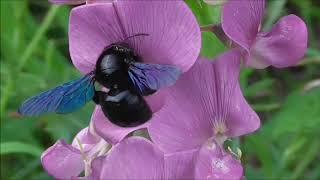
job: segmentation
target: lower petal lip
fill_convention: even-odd
[[[153,143],[146,139],[141,137],[128,137],[112,148],[111,152],[105,159],[102,167],[96,169],[100,169],[99,177],[111,177],[115,179],[154,179],[155,177],[161,179],[164,175],[164,163],[163,154]],[[122,167],[126,167],[125,171],[123,171]]]
[[[252,57],[249,57],[248,64],[250,66],[258,68],[264,68],[270,65],[279,68],[283,68],[293,66],[297,64],[302,59],[305,54],[307,50],[308,34],[306,25],[303,20],[298,17],[294,15],[289,15],[281,18],[273,27],[271,31],[259,33],[255,42],[250,51]]]
[[[78,176],[82,171],[84,169],[84,165],[82,159],[82,157],[80,151],[70,145],[68,145],[65,141],[61,140],[62,141],[57,141],[53,146],[49,148],[42,154],[41,158],[41,162],[44,168],[51,176],[62,179],[69,178]],[[67,172],[65,168],[69,168],[67,170]]]
[[[112,144],[116,144],[122,140],[124,138],[130,133],[138,129],[148,128],[150,121],[147,122],[139,126],[135,127],[130,127],[126,128],[118,126],[113,124],[106,118],[101,109],[100,106],[97,106],[92,116],[91,121],[93,121],[93,125],[96,132],[96,133],[108,142]]]

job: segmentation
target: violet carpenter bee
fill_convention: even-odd
[[[87,74],[81,78],[61,85],[53,89],[42,93],[27,100],[21,105],[18,111],[22,116],[39,116],[43,114],[53,112],[61,114],[70,113],[79,109],[91,100],[100,105],[105,116],[113,123],[122,127],[130,127],[137,126],[146,122],[153,116],[150,108],[143,97],[152,94],[161,88],[170,86],[174,84],[182,72],[174,66],[169,65],[149,64],[143,63],[139,56],[125,43],[115,43],[107,47],[100,56],[97,61],[95,70]],[[110,90],[107,92],[95,90],[95,82]],[[141,36],[146,34],[137,34]]]

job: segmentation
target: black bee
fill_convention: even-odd
[[[130,127],[137,126],[146,122],[153,116],[150,108],[143,97],[152,94],[162,87],[166,87],[175,83],[181,73],[179,69],[173,66],[168,65],[150,64],[143,63],[141,58],[125,43],[115,43],[107,47],[100,56],[97,61],[95,70],[89,73],[80,79],[69,82],[30,98],[24,102],[17,112],[24,116],[38,116],[46,113],[53,112],[62,114],[72,112],[77,110],[84,106],[87,102],[93,100],[95,103],[100,105],[105,116],[113,123],[122,127]],[[100,91],[96,91],[93,83],[97,82],[109,90],[108,92]]]

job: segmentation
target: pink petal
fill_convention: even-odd
[[[59,179],[69,179],[72,177],[76,177],[83,171],[84,167],[83,159],[79,150],[73,147],[62,140],[58,140],[53,146],[49,148],[42,154],[41,158],[41,162],[45,170],[52,176]]]
[[[224,5],[222,15],[222,27],[227,36],[238,44],[242,47],[248,51],[254,42],[258,32],[259,32],[259,27],[261,23],[264,14],[265,2],[264,0],[230,0]]]
[[[165,104],[167,93],[167,89],[163,89],[159,90],[155,93],[151,95],[147,96],[144,96],[144,98],[147,103],[152,111],[152,112],[156,112],[160,110],[163,106]]]
[[[218,123],[225,122],[227,130],[226,135],[229,137],[236,137],[250,133],[254,132],[256,130],[260,127],[260,120],[258,116],[254,110],[250,106],[245,99],[242,93],[239,82],[240,64],[241,56],[240,52],[236,49],[235,49],[223,54],[216,59],[213,63],[213,68],[215,72],[214,76],[214,84],[211,88],[216,95],[212,97],[212,94],[207,94],[203,99],[210,98],[215,102],[211,105],[210,102],[204,102],[204,106],[208,106],[209,111],[206,113],[215,115],[210,119],[214,126]]]
[[[210,138],[216,135],[213,133],[222,125],[226,125],[226,131],[223,133],[228,137],[238,136],[252,132],[259,128],[260,122],[259,118],[245,100],[241,91],[239,83],[240,61],[241,54],[236,50],[232,50],[220,56],[212,63],[207,60],[200,58],[192,68],[179,79],[175,86],[170,88],[170,92],[167,98],[168,100],[164,107],[154,115],[154,118],[150,124],[149,131],[152,139],[163,151],[168,153],[193,149],[200,147]]]
[[[194,63],[200,51],[201,41],[200,29],[192,12],[183,1],[117,1],[112,4],[110,3],[92,4],[78,7],[73,9],[71,14],[69,34],[70,52],[74,64],[82,73],[87,73],[94,70],[96,61],[102,52],[104,48],[111,44],[122,41],[127,37],[141,33],[147,33],[149,36],[138,36],[125,40],[142,58],[144,62],[163,64],[170,64],[178,66],[184,71],[188,70]]]
[[[87,159],[89,160],[93,159],[97,157],[97,155],[101,153],[101,151],[105,151],[105,150],[110,148],[112,146],[102,138],[95,133],[93,126],[93,121],[91,121],[89,127],[85,128],[78,133],[74,139],[72,143],[72,146],[80,150],[81,149],[79,143],[80,142],[83,149],[84,153],[86,153]]]
[[[298,17],[294,15],[289,15],[280,19],[270,32],[266,33],[260,33],[255,43],[250,52],[250,55],[247,60],[247,65],[252,67],[261,68],[271,65],[278,68],[282,68],[291,66],[295,65],[302,59],[305,54],[307,49],[308,35],[307,27],[304,21]],[[260,64],[264,64],[264,66],[256,66],[257,61]]]
[[[181,76],[177,83],[172,89],[169,97],[167,97],[168,100],[161,110],[155,114],[148,129],[151,139],[158,145],[161,150],[168,153],[188,150],[189,149],[195,149],[200,146],[213,134],[213,130],[211,127],[210,121],[206,119],[206,115],[203,111],[201,102],[197,101],[191,101],[194,99],[193,83],[191,78],[192,74],[191,71],[200,70],[200,63],[197,62],[188,72]]]
[[[88,180],[98,180],[100,179],[100,175],[103,167],[103,164],[105,160],[106,156],[101,156],[96,158],[92,161],[91,166],[91,172],[88,178]]]
[[[74,5],[78,4],[82,4],[86,2],[86,0],[49,0],[50,3],[51,1],[51,3],[60,5],[67,4]]]
[[[227,180],[225,179],[239,180],[242,178],[243,174],[243,168],[240,162],[232,157],[232,156],[215,148],[208,148],[207,146],[203,146],[200,150],[196,160],[195,161],[195,179],[199,179],[220,180]]]
[[[91,123],[94,128],[91,128],[96,132],[98,136],[100,136],[112,144],[115,144],[122,140],[122,139],[130,133],[136,130],[148,127],[149,124],[152,119],[152,118],[146,123],[136,127],[130,128],[125,128],[115,125],[108,120],[103,113],[99,105],[97,107],[93,115]],[[167,91],[166,89],[163,89],[149,96],[145,96],[144,98],[153,112],[156,112],[161,109],[166,99]]]
[[[180,0],[176,1],[129,1],[118,1],[117,7],[121,21],[124,26],[124,29],[127,36],[133,35],[139,33],[146,33],[150,35],[142,38],[134,38],[130,39],[130,43],[134,48],[142,57],[145,62],[161,64],[171,64],[180,67],[183,71],[187,71],[194,63],[199,55],[201,44],[201,34],[199,26],[192,12],[184,2]]]
[[[179,152],[174,153],[165,155],[165,179],[194,179],[194,160],[198,153],[198,149],[194,149],[196,150],[191,150],[187,151]]]
[[[131,137],[124,140],[112,148],[109,154],[104,161],[100,176],[101,179],[109,178],[112,179],[163,179],[164,173],[164,164],[163,153],[159,150],[149,141],[144,138],[140,137]]]
[[[100,137],[98,137],[90,133],[89,129],[88,127],[83,129],[77,134],[72,143],[72,146],[78,149],[80,149],[78,139],[82,145],[83,148],[85,152],[90,150],[91,149],[100,141]]]
[[[97,60],[104,48],[111,44],[119,41],[125,38],[117,18],[115,10],[113,4],[105,3],[107,4],[94,4],[79,6],[72,9],[70,17],[69,34],[70,54],[73,62],[76,67],[83,73],[87,73],[93,71]]]
[[[93,3],[103,3],[117,1],[115,0],[87,0],[87,2],[88,4]]]
[[[167,98],[167,102],[161,110],[155,114],[149,128],[149,132],[152,139],[163,151],[168,153],[188,150],[191,149],[196,149],[201,146],[208,139],[213,135],[213,129],[210,121],[209,116],[206,112],[200,97],[198,96],[200,92],[198,88],[202,88],[202,83],[198,84],[197,80],[201,78],[206,78],[211,80],[202,79],[198,82],[213,82],[210,76],[213,72],[212,66],[209,61],[206,61],[202,59],[198,59],[194,66],[187,72],[180,77],[176,84],[171,88]]]
[[[100,106],[97,106],[93,114],[92,118],[93,124],[97,134],[107,141],[108,142],[112,144],[116,144],[119,142],[130,133],[138,129],[140,129],[148,127],[149,123],[149,122],[146,123],[136,127],[129,128],[125,128],[115,125],[108,120],[103,113]]]
[[[237,84],[235,88],[234,94],[229,109],[229,117],[226,121],[227,127],[229,130],[227,133],[229,137],[237,137],[251,133],[255,131],[260,128],[260,119],[258,115],[256,113],[250,106],[244,97],[239,84]]]

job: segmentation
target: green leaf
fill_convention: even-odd
[[[287,100],[281,110],[271,121],[271,126],[277,128],[273,128],[272,135],[276,139],[283,135],[291,134],[296,133],[309,134],[309,133],[313,134],[319,132],[320,122],[320,90],[314,90],[316,91],[311,91],[307,93],[297,92],[293,93],[288,96]]]
[[[32,144],[36,144],[37,142],[33,135],[33,131],[38,128],[37,121],[30,119],[23,120],[19,120],[15,119],[15,120],[9,118],[14,118],[12,117],[6,117],[2,124],[1,125],[1,142],[8,141],[12,141],[27,142]],[[17,132],[18,129],[18,134]]]
[[[303,160],[299,162],[299,163],[296,167],[291,176],[290,179],[299,179],[304,177],[304,172],[312,162],[316,159],[319,154],[319,151],[320,145],[319,141],[315,140],[314,143],[311,144],[308,150],[306,150],[304,155],[305,155]]]
[[[80,110],[71,114],[67,115],[63,115],[51,114],[47,116],[46,125],[46,130],[55,140],[58,139],[63,139],[67,141],[67,142],[71,142],[73,138],[76,134],[78,132],[82,129],[89,125],[90,121],[90,118],[94,109],[94,103],[88,103]]]
[[[227,50],[227,49],[224,45],[213,33],[209,32],[202,32],[202,44],[201,55],[207,58],[209,58],[211,59],[216,57]]]
[[[249,83],[249,79],[250,77],[254,72],[254,70],[250,68],[243,68],[241,69],[240,78],[240,82],[241,86],[244,90],[245,93],[247,87]]]
[[[1,149],[0,154],[3,155],[12,153],[16,153],[29,154],[37,157],[41,157],[40,156],[43,151],[42,149],[38,147],[33,145],[20,142],[4,142],[0,144]]]
[[[207,25],[216,24],[220,23],[221,6],[211,6],[201,0],[186,0],[185,2],[187,3],[195,15],[197,19],[199,24],[202,26]]]
[[[268,91],[272,90],[272,87],[274,83],[274,80],[270,78],[267,78],[263,79],[249,86],[245,89],[245,96],[256,96],[262,93],[268,92]]]
[[[272,156],[270,143],[266,137],[261,134],[257,134],[257,135],[247,137],[246,140],[246,142],[243,147],[244,147],[244,151],[252,156],[257,157],[263,168],[263,171],[262,171],[265,175],[268,174],[272,174],[274,162],[274,157]]]
[[[279,19],[283,12],[283,9],[285,5],[287,0],[278,0],[276,1],[270,1],[270,3],[268,3],[268,11],[266,21],[264,24],[264,30],[270,30],[273,24]]]
[[[37,45],[41,40],[41,39],[44,35],[50,26],[52,21],[53,21],[59,9],[59,7],[57,6],[52,6],[48,12],[43,22],[37,31],[35,35],[31,41],[30,42],[28,46],[25,50],[21,56],[21,58],[18,65],[18,70],[21,70],[27,63],[27,61],[31,56],[33,52],[37,47]]]

